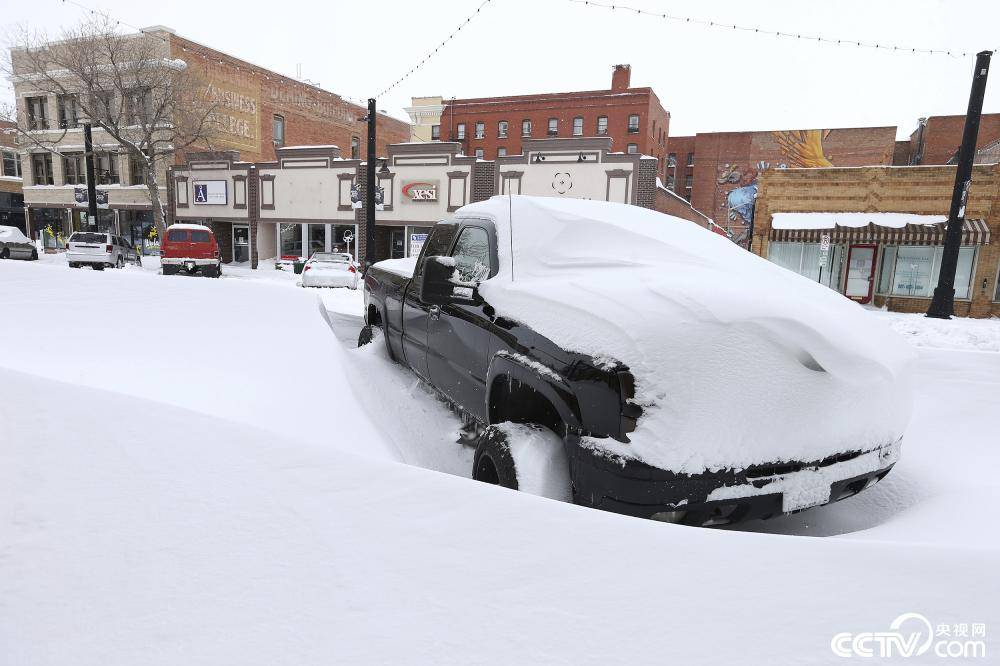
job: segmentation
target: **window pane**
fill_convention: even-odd
[[[169,242],[188,242],[189,234],[188,230],[170,229],[172,230],[168,230],[167,238]]]
[[[209,232],[204,230],[191,230],[191,242],[198,243],[204,243],[209,242],[210,239]]]
[[[309,244],[307,256],[311,256],[314,252],[321,252],[325,250],[326,224],[308,224],[308,231]]]
[[[932,279],[932,272],[934,260],[935,248],[926,246],[903,246],[898,248],[892,290],[893,295],[928,297],[933,293]]]
[[[955,298],[964,299],[969,298],[970,284],[975,253],[975,248],[966,246],[960,248],[954,284],[955,286]],[[940,256],[943,256],[943,248],[939,248],[941,252],[937,263],[940,267]]]
[[[522,136],[530,136],[532,132],[532,124],[531,120],[522,120]]]
[[[573,121],[573,135],[579,136],[583,134],[583,117],[575,117]]]
[[[458,227],[457,223],[438,223],[432,229],[423,249],[423,256],[427,257],[434,256],[441,256],[445,255],[454,237]],[[417,270],[414,276],[414,281],[418,282],[423,269],[423,262],[418,264]]]
[[[301,229],[299,224],[282,224],[280,227],[280,254],[283,256],[301,256],[302,247],[301,238]]]
[[[802,258],[801,267],[798,272],[813,281],[819,281],[820,275],[819,259],[820,251],[820,247],[819,243],[806,243],[802,245]]]
[[[464,282],[477,282],[485,279],[490,275],[489,242],[487,231],[477,227],[467,227],[461,234],[452,253],[456,265],[456,269]]]
[[[607,135],[608,120],[607,116],[599,116],[597,123],[597,135]]]
[[[896,261],[897,247],[893,246],[884,247],[880,276],[877,288],[877,293],[884,294],[888,294],[891,288],[892,272],[893,267]]]

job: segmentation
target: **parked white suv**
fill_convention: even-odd
[[[96,270],[102,270],[106,267],[121,268],[127,263],[141,264],[141,258],[132,246],[122,237],[109,233],[80,231],[72,234],[67,243],[67,260],[71,268],[79,268],[83,266],[90,266]]]

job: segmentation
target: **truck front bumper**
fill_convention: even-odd
[[[622,514],[701,526],[720,525],[787,514],[845,499],[876,483],[886,476],[898,459],[901,444],[899,440],[872,450],[846,452],[817,461],[764,464],[738,470],[730,469],[692,474],[683,474],[660,469],[635,460],[624,460],[580,444],[570,444],[569,451],[575,503]]]

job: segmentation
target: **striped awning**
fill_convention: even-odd
[[[771,229],[769,237],[770,241],[785,242],[821,242],[822,235],[830,235],[830,243],[876,243],[896,245],[944,245],[946,223],[938,224],[907,224],[902,227],[896,228],[870,224],[859,227],[837,227],[826,229]],[[962,245],[989,245],[991,238],[990,229],[983,219],[965,219],[962,232]]]

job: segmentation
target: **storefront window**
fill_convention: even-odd
[[[308,236],[309,244],[306,256],[312,256],[313,253],[326,251],[326,224],[308,224]]]
[[[302,237],[301,226],[297,224],[280,224],[280,255],[283,257],[298,257],[302,256]]]
[[[357,234],[355,225],[331,225],[331,252],[344,252],[349,253],[356,258],[356,252]]]
[[[880,280],[880,290],[884,289],[883,285],[886,280],[886,266],[892,267],[891,290],[885,290],[892,295],[928,298],[932,296],[938,280],[943,252],[943,246],[901,246],[897,248],[887,248],[883,260],[883,274]],[[955,298],[964,299],[969,298],[970,284],[975,255],[975,247],[960,247],[955,279]]]
[[[833,289],[839,290],[839,279],[843,257],[843,247],[838,245],[831,246],[823,266],[819,264],[820,252],[820,243],[771,242],[768,247],[768,259],[774,263]]]
[[[881,268],[879,279],[877,286],[877,293],[882,294],[887,294],[891,291],[893,267],[896,259],[897,247],[893,246],[884,247]]]

